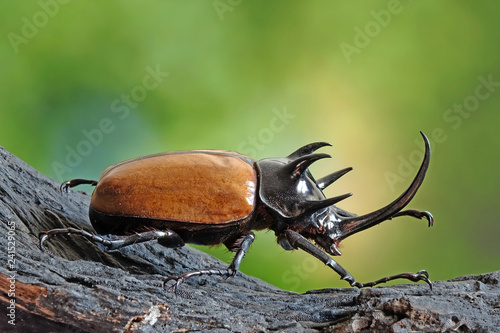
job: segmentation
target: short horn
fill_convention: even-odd
[[[296,178],[306,171],[309,166],[316,161],[320,159],[327,158],[331,158],[331,156],[327,154],[310,154],[298,158],[294,160],[289,162],[284,168],[286,174],[291,175],[292,178]]]
[[[308,201],[304,203],[304,214],[312,212],[319,211],[319,210],[333,205],[353,195],[351,194],[353,193],[348,193],[342,195],[322,200],[314,201]]]
[[[353,169],[352,167],[348,167],[348,168],[343,169],[328,175],[319,179],[316,183],[317,183],[317,187],[321,190],[325,189],[327,187],[344,175]]]
[[[304,146],[298,149],[287,157],[290,159],[296,159],[305,155],[309,155],[316,151],[318,149],[325,146],[331,146],[331,144],[327,142],[316,142]]]
[[[420,132],[425,142],[425,151],[423,161],[417,174],[408,188],[398,198],[388,205],[371,213],[360,216],[344,218],[339,225],[340,232],[338,239],[339,241],[353,234],[371,227],[393,217],[407,205],[413,198],[423,181],[430,162],[430,144],[428,139],[423,132]]]

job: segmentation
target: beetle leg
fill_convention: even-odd
[[[168,289],[177,292],[178,287],[188,279],[195,276],[209,275],[215,275],[224,276],[227,278],[235,275],[238,270],[242,260],[253,242],[255,238],[254,232],[250,232],[242,238],[238,239],[235,244],[236,248],[236,254],[228,268],[224,269],[206,269],[190,272],[185,273],[180,275],[172,276],[166,279],[163,284],[163,288],[170,281],[175,281],[175,283]]]
[[[375,281],[366,283],[361,283],[356,281],[353,276],[327,254],[312,243],[299,233],[290,230],[286,230],[285,233],[289,243],[295,248],[301,249],[312,255],[339,274],[342,280],[349,282],[351,286],[359,288],[370,287],[393,280],[400,279],[406,279],[414,282],[425,281],[430,287],[432,290],[432,285],[428,277],[428,273],[423,270],[415,274],[413,273],[403,273],[387,277],[385,277]]]
[[[65,181],[61,184],[60,189],[61,192],[68,192],[68,189],[79,185],[86,184],[90,185],[95,186],[97,185],[98,181],[94,180],[80,179],[73,179],[71,180]]]
[[[409,216],[420,219],[426,218],[428,221],[428,225],[429,227],[433,226],[434,221],[433,217],[431,213],[427,211],[422,211],[411,209],[407,210],[401,211],[394,215],[392,218],[400,216]]]
[[[423,281],[427,283],[430,287],[431,291],[432,289],[432,284],[430,280],[429,279],[429,275],[427,271],[425,270],[420,270],[419,272],[415,273],[402,273],[387,277],[385,277],[375,281],[367,283],[363,283],[361,287],[370,287],[383,283],[393,280],[400,279],[406,279],[414,282]]]
[[[159,230],[149,231],[117,238],[112,240],[106,239],[92,232],[89,232],[82,229],[70,228],[64,228],[60,229],[54,229],[47,231],[40,232],[39,237],[39,245],[41,250],[44,251],[43,244],[48,238],[61,234],[78,234],[87,238],[93,242],[104,245],[109,250],[114,250],[133,244],[140,243],[156,239],[162,245],[170,247],[179,247],[184,245],[184,243],[180,237],[175,232],[168,230],[161,231]]]
[[[288,241],[293,248],[297,249],[301,249],[308,253],[312,255],[321,261],[326,265],[334,270],[341,278],[350,282],[353,281],[356,283],[353,277],[341,266],[327,254],[312,243],[299,233],[290,230],[286,230],[285,235]]]

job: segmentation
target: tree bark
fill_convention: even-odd
[[[218,277],[194,278],[182,285],[177,294],[162,288],[165,277],[208,267],[223,268],[225,264],[210,256],[187,246],[177,249],[166,248],[155,242],[137,244],[112,252],[106,252],[83,237],[74,235],[51,238],[46,244],[46,253],[38,248],[38,232],[55,228],[74,227],[92,231],[87,214],[90,196],[74,190],[67,194],[59,192],[59,184],[38,172],[0,147],[0,221],[2,251],[0,273],[0,300],[1,306],[0,331],[27,332],[179,332],[202,331],[225,332],[265,332],[269,331],[292,332],[406,332],[411,331],[434,332],[491,332],[500,330],[500,271],[434,282],[433,290],[422,284],[409,284],[360,290],[352,288],[315,290],[300,294],[281,290],[255,278],[239,273],[234,278],[224,279]]]

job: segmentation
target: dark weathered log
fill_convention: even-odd
[[[353,289],[326,289],[300,294],[280,290],[260,280],[238,273],[236,277],[225,280],[217,277],[195,278],[182,285],[177,295],[162,289],[164,277],[200,268],[225,266],[216,259],[189,247],[174,249],[165,248],[154,242],[130,246],[114,252],[106,252],[82,237],[74,235],[51,239],[47,244],[45,253],[38,248],[38,233],[43,230],[68,226],[92,230],[87,217],[89,195],[75,191],[65,194],[60,193],[57,183],[39,173],[23,162],[0,147],[0,223],[2,251],[0,273],[0,300],[1,306],[0,331],[47,332],[178,332],[196,331],[239,332],[277,331],[288,332],[402,332],[413,331],[436,332],[498,332],[500,325],[500,271],[474,276],[464,276],[447,282],[435,281],[433,291],[421,284],[411,284],[361,290]]]

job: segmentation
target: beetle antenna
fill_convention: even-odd
[[[348,167],[348,168],[343,169],[328,175],[321,178],[317,181],[317,187],[321,190],[325,189],[327,187],[344,175],[353,169],[352,167]]]
[[[301,157],[305,155],[309,155],[311,154],[318,149],[325,146],[331,146],[331,144],[327,142],[316,142],[304,146],[298,149],[287,157],[290,159],[295,159]]]
[[[320,159],[327,158],[331,158],[331,156],[327,154],[310,154],[298,158],[290,162],[285,166],[285,170],[286,174],[292,175],[292,178],[296,178],[306,171],[309,166],[316,161]]]
[[[404,215],[408,215],[420,218],[425,218],[429,220],[429,226],[431,226],[433,221],[432,215],[426,212],[401,211],[413,198],[423,181],[430,162],[430,144],[428,139],[423,132],[420,132],[425,142],[425,149],[424,158],[420,168],[410,186],[398,198],[388,205],[371,213],[360,216],[346,218],[339,222],[340,236],[337,238],[339,241],[353,234],[397,216]]]

